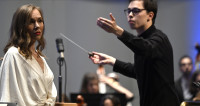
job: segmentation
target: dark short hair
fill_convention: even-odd
[[[110,99],[112,101],[113,105],[114,106],[121,106],[121,104],[119,98],[113,95],[106,95],[101,99],[100,106],[104,106],[104,101],[108,99]]]
[[[185,58],[189,58],[190,59],[192,64],[193,64],[192,58],[188,55],[183,55],[179,60],[179,66],[181,66],[181,61]]]
[[[154,16],[152,20],[154,25],[155,21],[155,18],[156,20],[158,6],[157,5],[157,0],[129,0],[129,3],[133,1],[144,1],[143,5],[147,12],[153,12],[154,14]]]

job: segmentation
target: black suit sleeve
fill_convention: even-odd
[[[126,63],[119,60],[116,60],[115,65],[114,63],[113,71],[118,72],[124,75],[129,77],[134,78],[136,79],[136,75],[134,69],[134,65],[130,63]]]
[[[162,45],[162,39],[164,39],[159,36],[159,35],[155,33],[152,35],[155,35],[150,37],[147,39],[142,38],[144,37],[136,36],[130,33],[125,30],[124,30],[123,34],[121,34],[123,35],[117,38],[121,41],[130,49],[136,54],[146,56],[153,58],[163,55],[159,52],[159,50]]]

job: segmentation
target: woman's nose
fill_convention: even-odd
[[[39,28],[40,26],[38,22],[35,22],[35,27],[33,28]]]

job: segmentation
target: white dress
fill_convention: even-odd
[[[18,104],[18,106],[54,106],[56,97],[57,95],[57,91],[54,82],[53,83],[54,76],[51,70],[43,57],[41,57],[44,63],[44,74],[39,64],[35,59],[33,56],[31,61],[31,59],[26,59],[19,53],[17,48],[15,47],[10,47],[5,55],[0,68],[0,102],[14,102]]]

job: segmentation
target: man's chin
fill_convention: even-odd
[[[137,28],[134,26],[130,26],[131,29],[135,30]]]
[[[132,24],[129,24],[131,29],[135,30],[136,28],[136,26]]]

